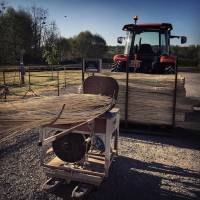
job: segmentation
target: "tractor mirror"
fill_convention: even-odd
[[[183,44],[187,42],[187,37],[183,36],[181,36],[181,44]]]
[[[170,38],[176,38],[181,39],[181,44],[183,44],[187,42],[187,37],[183,36],[172,36],[171,34]]]
[[[121,44],[122,44],[124,37],[118,37],[117,40],[118,43]]]

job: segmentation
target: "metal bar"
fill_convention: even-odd
[[[66,89],[66,67],[64,67],[64,83]]]
[[[47,75],[33,75],[33,74],[30,76],[35,77],[41,77],[46,78],[44,77],[48,78],[53,76],[50,75],[49,76]]]
[[[84,59],[82,59],[82,85],[83,87],[85,77],[84,76],[84,70],[85,72],[84,67]]]
[[[51,65],[51,71],[52,75],[51,73],[52,79],[53,81],[53,65]]]
[[[20,70],[18,70],[19,80],[19,85],[21,88],[21,77]]]
[[[7,99],[7,91],[5,91],[4,94],[4,99]]]
[[[36,83],[33,85],[38,86],[42,86],[40,87],[45,86],[54,86],[55,88],[55,84],[36,84]],[[60,86],[60,83],[59,84]]]
[[[5,86],[6,84],[5,71],[3,71],[3,80]]]
[[[128,94],[129,90],[128,92],[129,78],[129,57],[128,60],[126,63],[126,86],[125,101],[125,128],[129,127],[128,126],[128,96],[129,92]]]
[[[177,82],[178,68],[178,58],[176,58],[175,73],[175,81],[174,86],[173,101],[173,105],[172,120],[172,127],[174,128],[176,125],[176,107],[177,93]]]
[[[57,71],[57,85],[58,93],[58,97],[60,95],[60,91],[58,90],[60,89],[59,86],[60,88],[59,83],[59,71]]]
[[[126,65],[126,94],[125,99],[126,97],[125,102],[125,128],[128,128],[128,102],[129,92],[128,88],[129,84],[129,66],[131,62],[131,56],[134,43],[135,39],[135,32],[133,32],[132,40],[128,56],[128,59]]]
[[[30,67],[28,67],[28,71],[29,79],[29,92],[31,90],[31,86],[30,77],[31,76],[30,73]]]

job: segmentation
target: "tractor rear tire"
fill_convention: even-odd
[[[173,65],[168,65],[170,66],[166,66],[165,69],[165,73],[168,74],[175,74],[175,66]]]

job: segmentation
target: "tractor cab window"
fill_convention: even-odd
[[[140,53],[145,51],[147,54],[147,52],[151,52],[151,54],[158,55],[168,54],[169,52],[169,50],[167,40],[167,33],[163,31],[164,32],[154,31],[146,31],[134,33],[129,31],[127,32],[125,48],[124,54],[131,54]]]
[[[131,47],[132,42],[133,34],[132,32],[127,32],[126,41],[125,47],[124,54],[129,54]]]
[[[134,45],[135,49],[135,52],[141,51],[140,50],[143,45],[149,46],[149,48],[151,48],[155,55],[156,54],[159,52],[159,32],[142,32],[137,34],[136,33]]]
[[[161,55],[167,54],[168,56],[169,52],[169,48],[167,44],[167,34],[165,33],[161,33],[160,36],[160,51]]]
[[[137,32],[139,33],[133,34],[133,32],[128,31],[127,34],[126,39],[125,50],[124,54],[129,54],[129,51],[132,55],[133,54],[140,52],[143,47],[145,46],[145,48],[148,47],[149,51],[151,50],[155,55],[159,55],[168,54],[169,52],[169,50],[167,40],[167,33],[163,32],[155,31]],[[131,43],[132,45],[132,50],[131,47]],[[135,39],[134,37],[135,34]]]

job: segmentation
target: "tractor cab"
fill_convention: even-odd
[[[171,36],[172,25],[168,23],[158,23],[140,24],[136,24],[137,19],[133,18],[135,19],[135,24],[128,24],[123,27],[123,30],[126,31],[126,38],[120,37],[118,39],[118,43],[122,43],[123,40],[125,40],[124,54],[116,55],[113,57],[114,62],[114,66],[112,71],[122,71],[120,72],[126,71],[126,65],[129,60],[129,71],[132,71],[146,73],[174,73],[174,67],[176,63],[176,57],[170,55],[170,38],[181,38],[181,42],[182,44],[186,42],[186,37],[182,36],[183,37],[177,36]]]

